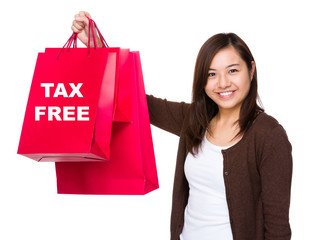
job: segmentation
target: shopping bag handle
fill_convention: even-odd
[[[88,45],[89,50],[90,48],[91,32],[92,29],[92,34],[94,46],[95,50],[98,46],[97,45],[94,28],[94,26],[99,35],[100,40],[102,44],[102,47],[107,48],[109,47],[102,34],[101,33],[94,20],[93,20],[88,17],[87,17],[89,21],[89,28]]]
[[[109,48],[109,46],[105,40],[99,29],[96,24],[94,20],[88,17],[87,18],[89,21],[89,25],[88,46],[87,44],[88,51],[88,55],[90,54],[91,34],[94,45],[94,49],[96,49],[98,48],[96,40],[94,27],[99,35],[99,37],[103,48]],[[76,48],[77,48],[77,33],[73,32],[73,33],[64,45],[60,51],[57,57],[58,58],[63,49],[67,49],[67,51],[68,53],[71,47]],[[91,33],[92,30],[92,35]]]

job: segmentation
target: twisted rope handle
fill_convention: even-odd
[[[88,46],[87,44],[88,51],[88,55],[90,54],[91,38],[91,30],[92,32],[92,38],[94,45],[94,49],[98,49],[94,27],[99,35],[99,37],[103,48],[109,48],[109,46],[105,40],[99,29],[96,24],[95,21],[87,17],[89,21],[89,25],[88,32],[89,30],[88,41]],[[58,59],[62,51],[66,48],[68,53],[71,47],[76,48],[77,48],[77,33],[73,32],[73,33],[61,49],[59,53],[58,54],[57,59]]]

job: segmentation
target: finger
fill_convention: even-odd
[[[80,11],[79,14],[79,15],[83,17],[87,17],[91,18],[91,16],[88,12],[84,11]]]
[[[86,16],[84,16],[76,15],[75,18],[76,21],[81,23],[79,23],[79,24],[83,23],[84,25],[85,26],[83,27],[88,26],[89,22],[89,21]]]
[[[72,28],[73,32],[77,33],[78,34],[82,32],[78,29],[73,25],[72,24],[71,30]]]
[[[81,31],[85,28],[85,26],[84,22],[82,22],[74,20],[72,24],[72,26],[73,26],[77,29]]]

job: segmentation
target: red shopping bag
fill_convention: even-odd
[[[89,161],[108,160],[110,154],[109,150],[112,122],[116,65],[116,53],[111,53],[103,49],[91,50],[88,57],[87,49],[73,49],[69,53],[63,52],[61,57],[57,59],[57,53],[47,52],[39,54],[35,69],[24,119],[19,146],[18,153],[38,161]]]
[[[153,148],[149,117],[143,80],[140,58],[138,52],[131,52],[132,62],[131,74],[132,100],[133,101],[132,122],[129,124],[122,122],[114,122],[113,124],[110,148],[111,150],[110,161],[106,162],[76,162],[72,163],[66,162],[57,162],[56,167],[57,185],[58,193],[65,194],[117,194],[140,195],[145,194],[158,188],[158,180]]]
[[[112,121],[130,122],[132,115],[130,73],[130,57],[128,49],[112,48],[99,48],[94,50],[89,48],[70,48],[70,44],[75,41],[74,46],[76,47],[76,33],[67,42],[69,46],[67,52],[57,48],[46,49],[44,53],[39,53],[32,82],[18,149],[18,153],[38,161],[89,161],[110,160],[110,144]],[[101,41],[105,42],[101,34]]]

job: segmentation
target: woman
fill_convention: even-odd
[[[205,42],[199,52],[195,67],[193,87],[193,96],[191,104],[171,102],[151,96],[147,96],[151,124],[155,125],[180,137],[177,159],[174,185],[171,221],[171,239],[194,240],[224,239],[245,240],[285,240],[291,238],[291,231],[289,223],[289,212],[292,166],[291,146],[284,129],[274,118],[266,114],[258,104],[257,83],[257,75],[255,61],[247,45],[234,33],[215,35]],[[80,40],[86,45],[88,38],[88,13],[82,12],[76,15],[71,29],[77,33]]]

